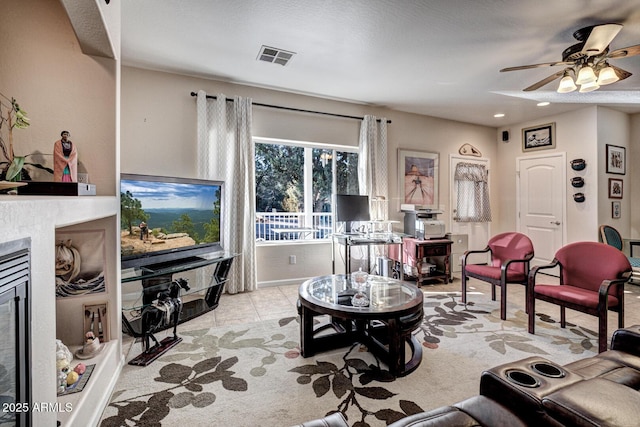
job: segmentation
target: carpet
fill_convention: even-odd
[[[181,325],[178,332],[184,341],[147,367],[125,366],[101,421],[101,427],[134,426],[292,426],[341,410],[353,427],[385,426],[405,416],[456,402],[478,393],[480,373],[485,369],[533,355],[541,355],[561,364],[596,354],[597,336],[595,332],[572,325],[564,329],[545,316],[539,317],[535,336],[526,332],[526,313],[509,306],[507,321],[499,319],[499,304],[483,294],[473,294],[466,306],[461,304],[459,293],[424,293],[425,316],[421,327],[414,332],[423,346],[423,362],[416,371],[405,377],[395,378],[389,374],[386,366],[359,344],[307,358],[301,357],[299,349],[299,323],[296,317],[237,326],[189,329],[189,323]]]

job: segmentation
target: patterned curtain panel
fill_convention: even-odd
[[[372,219],[383,220],[388,219],[388,178],[387,155],[387,118],[381,118],[379,119],[374,116],[366,115],[361,124],[359,143],[358,174],[360,195],[370,195],[370,201],[372,209]]]
[[[468,163],[458,163],[456,167],[454,178],[454,182],[457,192],[457,213],[454,220],[458,222],[487,222],[491,221],[491,212],[489,200],[488,177],[488,172],[484,165]]]
[[[225,182],[222,209],[222,245],[227,252],[242,254],[233,261],[229,280],[225,288],[227,293],[257,290],[255,251],[255,225],[254,148],[251,135],[252,105],[251,99],[236,97],[229,103],[223,94],[216,95],[217,99],[207,99],[205,91],[199,91],[197,98],[198,162],[198,178],[222,180]]]

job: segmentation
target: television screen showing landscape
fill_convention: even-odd
[[[139,176],[124,176],[121,180],[121,248],[123,257],[135,256],[152,252],[170,250],[220,242],[220,211],[221,183],[211,181]]]

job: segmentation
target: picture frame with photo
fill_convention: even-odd
[[[549,123],[522,129],[522,134],[523,152],[536,151],[536,150],[553,149],[556,147],[555,129],[555,122]]]
[[[609,178],[608,182],[609,182],[608,189],[609,187],[609,198],[614,199],[622,199],[623,197],[623,179]]]
[[[400,200],[400,204],[411,204],[423,207],[434,208],[438,208],[439,168],[439,153],[402,149],[398,149],[398,177]]]
[[[613,201],[612,204],[612,218],[617,219],[621,218],[621,202],[619,201]]]
[[[614,145],[606,144],[606,173],[613,174],[626,175],[626,148],[624,147]]]
[[[93,333],[95,337],[99,338],[101,343],[108,342],[110,337],[108,307],[107,301],[103,303],[91,304],[83,304],[83,329],[84,333],[91,332]],[[85,335],[83,334],[82,340],[84,341]]]

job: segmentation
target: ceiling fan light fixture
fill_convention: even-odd
[[[588,65],[584,65],[579,71],[575,84],[580,85],[595,83],[597,80],[594,70]]]
[[[619,80],[618,76],[613,68],[607,64],[607,66],[600,71],[598,77],[597,84],[601,86],[613,83]]]
[[[587,93],[596,90],[600,87],[596,81],[593,81],[593,82],[582,84],[579,90],[580,93]]]
[[[569,76],[567,72],[561,80],[558,87],[557,92],[560,93],[568,93],[576,90],[578,88],[577,87],[573,80],[571,76]]]

